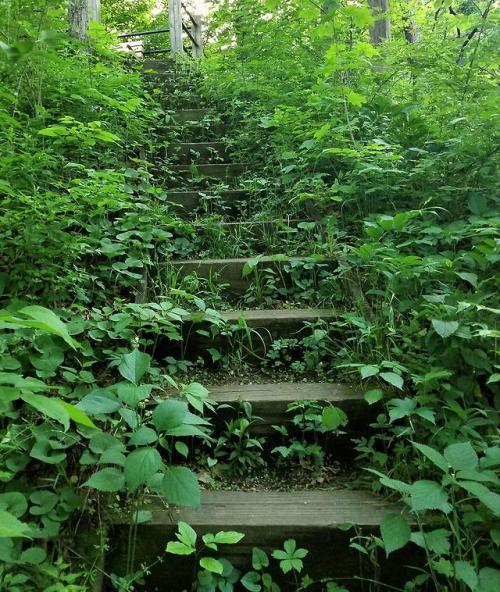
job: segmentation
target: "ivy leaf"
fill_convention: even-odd
[[[148,447],[144,447],[133,451],[127,457],[124,464],[125,480],[127,488],[130,492],[134,492],[140,485],[146,485],[150,478],[163,467],[163,462],[159,452],[154,448]]]
[[[182,506],[187,506],[200,507],[200,490],[196,476],[191,470],[186,467],[173,467],[168,470],[165,475],[162,482],[162,490],[168,502]]]
[[[118,468],[105,468],[98,471],[91,476],[82,486],[93,488],[103,492],[116,492],[122,490],[125,484],[125,476]]]
[[[148,354],[141,352],[136,348],[129,353],[123,355],[120,363],[118,369],[123,378],[136,385],[138,385],[141,379],[149,368],[150,366],[151,358]]]
[[[12,514],[0,508],[0,539],[5,537],[14,538],[29,537],[31,531],[27,524],[24,523],[19,520]]]
[[[457,331],[459,327],[459,323],[455,321],[445,321],[434,319],[431,321],[433,327],[437,334],[441,336],[444,340],[452,335]]]
[[[410,527],[404,517],[399,514],[391,513],[385,516],[380,526],[381,534],[387,557],[391,553],[405,546],[410,541],[411,535]]]

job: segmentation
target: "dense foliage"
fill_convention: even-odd
[[[265,354],[255,353],[266,370],[287,367],[294,376],[347,377],[367,384],[366,401],[384,405],[369,439],[358,439],[356,448],[366,484],[407,504],[415,520],[389,514],[379,536],[353,537],[352,544],[371,560],[415,543],[427,557],[405,590],[494,592],[498,587],[500,493],[498,427],[500,369],[498,365],[498,157],[497,16],[490,1],[437,4],[395,1],[391,8],[393,38],[375,47],[370,41],[371,11],[365,3],[298,0],[225,0],[212,2],[204,63],[179,69],[179,86],[166,96],[144,83],[133,61],[113,52],[116,31],[152,26],[163,21],[150,13],[153,2],[102,2],[104,26],[92,25],[88,41],[79,44],[66,36],[66,2],[6,0],[0,3],[0,204],[0,392],[0,560],[0,590],[88,590],[106,543],[107,508],[132,507],[131,532],[149,516],[139,508],[144,494],[151,490],[172,503],[198,505],[200,496],[195,476],[183,460],[192,455],[184,439],[197,441],[202,466],[223,465],[228,472],[243,473],[262,464],[265,442],[250,435],[251,408],[229,421],[217,436],[205,416],[212,407],[207,390],[183,374],[202,361],[189,357],[181,320],[194,310],[205,334],[226,336],[231,347],[210,348],[211,362],[233,372],[245,365],[256,341],[244,325],[224,323],[218,311],[234,306],[221,287],[196,277],[177,279],[168,261],[174,256],[253,256],[243,273],[256,279],[238,304],[257,307],[276,302],[335,307],[339,314],[332,322],[314,325],[295,339],[275,340]],[[177,103],[190,97],[182,83],[195,79],[205,100],[224,121],[232,152],[252,165],[243,182],[256,196],[249,213],[255,222],[286,216],[300,221],[263,236],[243,230],[237,235],[217,224],[225,214],[202,212],[190,223],[168,208],[164,180],[169,178],[169,160],[156,155],[169,141],[164,132]],[[341,429],[346,420],[335,407],[294,411],[301,438],[283,434],[283,444],[268,453],[316,472],[325,459],[319,436]],[[289,251],[312,258],[285,267],[286,283],[269,264],[261,271],[262,253],[273,254],[275,261]],[[200,589],[212,590],[238,576],[223,563],[225,577],[211,564],[199,575]],[[134,566],[134,547],[129,545],[126,578],[113,577],[115,588],[129,591],[144,574]],[[267,564],[258,552],[243,586],[265,585]],[[83,517],[101,537],[81,550],[73,544]],[[274,558],[302,563],[305,552],[288,541]]]

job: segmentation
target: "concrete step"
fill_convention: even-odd
[[[294,538],[299,546],[308,549],[304,572],[313,577],[326,577],[348,578],[361,575],[374,577],[375,571],[367,561],[361,565],[363,556],[349,547],[349,538],[356,535],[353,529],[346,533],[346,525],[351,525],[363,533],[378,532],[379,525],[388,512],[400,512],[401,508],[365,491],[338,490],[318,491],[305,490],[293,492],[243,491],[203,491],[200,511],[190,508],[165,508],[161,502],[153,500],[142,508],[152,513],[152,521],[137,526],[136,565],[152,564],[159,555],[164,561],[152,569],[146,580],[146,589],[150,592],[157,590],[176,592],[191,589],[194,564],[193,558],[165,554],[166,542],[173,540],[178,521],[188,522],[200,535],[222,531],[238,531],[246,536],[236,545],[222,545],[216,556],[227,558],[243,573],[251,568],[252,547],[260,547],[269,554],[275,549],[281,548],[285,539]],[[126,563],[129,528],[126,519],[115,521],[108,538],[110,547],[105,567],[105,572],[122,574]],[[389,584],[403,582],[401,555],[396,553],[385,563],[381,552],[379,558],[383,564],[376,580]],[[272,560],[270,571],[275,574],[276,561]],[[360,590],[348,584],[350,590]]]
[[[349,422],[345,430],[351,436],[367,432],[368,424],[375,418],[379,410],[367,404],[364,399],[364,389],[340,383],[286,383],[243,384],[245,385],[234,384],[207,386],[211,398],[220,404],[226,404],[236,407],[241,402],[251,402],[253,414],[259,418],[255,423],[255,431],[262,434],[276,434],[271,425],[285,425],[291,422],[294,413],[287,413],[288,406],[293,403],[304,400],[317,401],[331,403],[340,408],[347,414]]]
[[[185,142],[181,143],[173,143],[168,146],[167,151],[167,155],[176,159],[179,163],[184,164],[196,163],[203,164],[227,160],[228,152],[227,144],[223,142]]]
[[[192,164],[173,165],[169,166],[169,169],[176,177],[184,179],[195,179],[201,177],[206,177],[223,180],[233,179],[240,176],[247,170],[249,165],[245,163],[224,163],[220,164],[200,164],[196,165]]]
[[[177,277],[181,279],[193,273],[200,277],[207,279],[212,278],[217,280],[218,284],[228,284],[227,292],[233,295],[242,296],[253,284],[257,287],[264,287],[267,278],[279,276],[278,284],[287,287],[292,283],[288,269],[308,266],[306,273],[307,277],[315,277],[322,267],[334,265],[334,261],[321,258],[305,257],[266,256],[254,258],[211,259],[171,261],[173,266],[177,273]]]
[[[173,121],[177,124],[184,124],[190,122],[199,122],[208,116],[211,112],[207,109],[183,109],[175,112],[172,116]]]
[[[250,193],[242,190],[224,190],[219,192],[209,191],[204,192],[194,191],[168,191],[168,202],[173,204],[176,214],[183,217],[193,215],[199,212],[208,213],[219,213],[233,217],[239,212],[245,211],[250,197]]]

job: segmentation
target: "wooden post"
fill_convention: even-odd
[[[169,0],[169,26],[170,30],[171,52],[174,58],[183,52],[182,31],[181,0]]]
[[[193,27],[192,31],[195,42],[193,45],[193,58],[203,58],[203,48],[202,25],[202,17],[199,15],[193,15]]]

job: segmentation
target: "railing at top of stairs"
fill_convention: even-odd
[[[118,36],[121,39],[127,39],[141,38],[149,36],[170,33],[170,47],[149,50],[137,51],[136,46],[136,42],[126,42],[130,50],[145,56],[149,55],[169,53],[175,58],[184,53],[190,53],[195,58],[199,58],[203,57],[202,16],[192,14],[182,0],[169,0],[169,21],[168,28],[157,29],[157,30],[123,33]],[[184,46],[184,33],[191,42],[189,50]],[[182,19],[184,14],[187,19]]]

